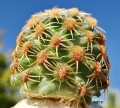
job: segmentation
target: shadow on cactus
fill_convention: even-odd
[[[20,87],[20,92],[25,93],[28,97],[43,98],[47,98],[62,99],[66,102],[73,101],[77,101],[77,108],[81,102],[85,106],[90,104],[92,100],[92,96],[101,96],[100,91],[102,90],[106,91],[109,85],[109,75],[110,63],[106,51],[106,44],[105,46],[106,39],[104,35],[104,30],[97,26],[97,20],[93,18],[90,14],[80,11],[76,8],[72,8],[67,10],[65,9],[54,8],[51,10],[47,10],[44,12],[40,12],[35,14],[28,20],[26,25],[22,29],[20,33],[17,38],[16,46],[12,54],[11,75],[11,84],[14,86]]]

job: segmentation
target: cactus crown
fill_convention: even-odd
[[[73,100],[77,101],[77,105],[81,102],[86,105],[90,104],[92,96],[100,96],[100,92],[103,88],[104,92],[108,88],[109,84],[109,73],[110,65],[108,57],[106,51],[105,41],[104,30],[97,26],[97,20],[93,18],[90,14],[80,11],[76,8],[66,10],[66,9],[53,8],[52,10],[47,10],[44,12],[40,12],[35,14],[28,20],[26,25],[23,28],[18,36],[16,43],[16,47],[15,48],[12,55],[11,72],[11,84],[15,86],[20,87],[20,91],[31,97],[44,98],[44,97],[49,98],[61,98],[65,100]]]

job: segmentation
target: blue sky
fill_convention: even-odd
[[[98,25],[106,31],[107,45],[107,50],[110,60],[112,66],[110,72],[110,76],[111,84],[109,88],[110,90],[115,89],[120,89],[120,44],[120,1],[118,0],[58,0],[60,1],[54,0],[0,0],[0,29],[2,29],[4,30],[4,34],[2,38],[3,40],[3,46],[2,50],[3,52],[7,52],[9,50],[14,48],[17,36],[27,20],[29,19],[31,15],[37,12],[47,10],[45,9],[50,9],[56,6],[57,6],[60,8],[69,8],[76,7],[80,10],[82,10],[88,13],[92,13],[92,16],[96,18],[98,21]]]

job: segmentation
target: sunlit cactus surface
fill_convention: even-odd
[[[106,52],[106,44],[105,46],[106,39],[104,34],[104,30],[97,26],[97,20],[87,13],[80,11],[76,8],[66,9],[60,9],[55,7],[55,8],[34,14],[27,22],[27,23],[22,29],[20,33],[17,38],[16,46],[12,54],[11,73],[10,80],[12,85],[20,88],[20,92],[25,94],[30,97],[41,98],[47,98],[62,99],[66,101],[76,101],[78,106],[81,102],[85,105],[89,105],[92,100],[92,96],[101,96],[101,90],[106,91],[109,85],[109,73],[110,65],[107,53]]]

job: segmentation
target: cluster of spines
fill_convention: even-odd
[[[104,34],[101,32],[105,32],[101,28],[97,26],[97,20],[91,17],[90,14],[80,11],[76,8],[68,9],[70,10],[55,8],[51,10],[47,10],[43,13],[41,12],[34,15],[29,19],[27,23],[23,28],[17,39],[17,44],[13,53],[12,58],[11,70],[12,70],[11,74],[12,78],[15,77],[22,80],[25,83],[28,90],[30,92],[28,83],[27,85],[28,80],[40,83],[40,79],[45,75],[52,76],[55,78],[45,83],[52,82],[59,79],[59,84],[58,88],[59,92],[63,80],[66,82],[68,86],[78,91],[77,96],[75,100],[82,97],[85,104],[87,103],[84,97],[87,95],[91,97],[94,89],[98,90],[102,89],[106,90],[109,85],[109,72],[110,64],[106,52],[105,40],[106,41]],[[78,80],[78,83],[73,76],[82,74],[85,75],[82,80],[86,84],[81,84]],[[84,64],[89,72],[83,73],[84,72],[79,72],[81,67],[80,66],[81,63]],[[41,67],[39,73],[35,76],[31,74],[37,66]],[[44,66],[48,72],[44,72],[41,76],[41,71]],[[65,51],[68,53],[64,56]],[[14,75],[18,73],[21,75]],[[70,83],[67,79],[71,80]],[[77,102],[79,103],[80,98]],[[55,69],[57,72],[56,74]],[[95,81],[95,86],[94,84]]]

